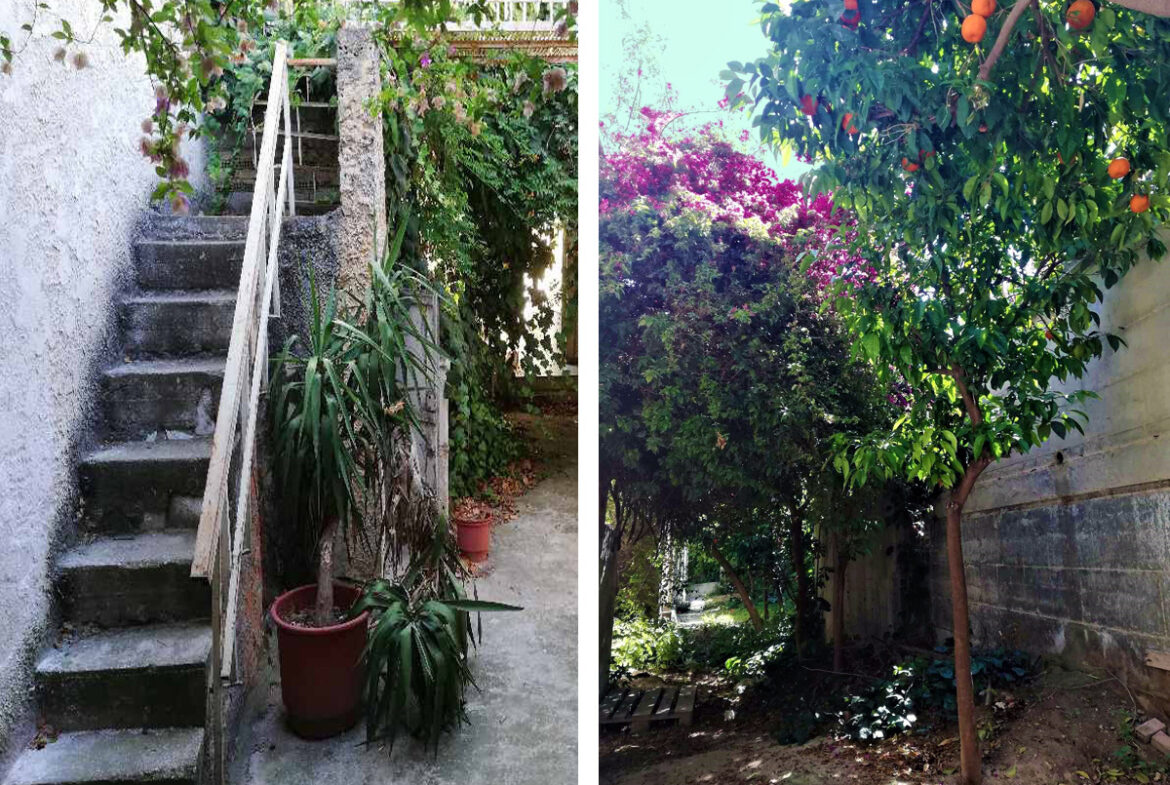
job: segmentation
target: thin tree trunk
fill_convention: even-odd
[[[599,639],[599,694],[603,696],[608,687],[609,673],[612,656],[612,646],[615,608],[618,586],[618,553],[620,549],[622,535],[620,526],[622,521],[616,521],[613,527],[607,525],[606,518],[611,483],[608,479],[603,479],[600,489],[600,570],[599,615],[600,632]],[[619,515],[621,511],[615,510],[615,515]]]
[[[833,657],[833,670],[839,672],[844,670],[843,654],[844,636],[844,605],[846,570],[848,562],[839,534],[834,534],[835,563],[833,581],[832,627],[831,632],[834,646]]]
[[[319,554],[316,601],[315,606],[315,618],[318,626],[327,626],[333,623],[334,598],[333,581],[334,560],[333,556],[334,542],[339,522],[338,518],[332,518],[327,522],[319,543]]]
[[[722,553],[716,544],[712,543],[709,548],[712,555],[728,575],[747,611],[754,629],[758,631],[763,628],[762,620],[745,585],[736,573],[730,563]]]
[[[796,620],[794,625],[796,649],[798,658],[803,655],[804,634],[807,617],[807,601],[809,593],[809,583],[805,560],[805,549],[802,514],[794,505],[789,526],[790,551],[796,579],[795,604]]]
[[[618,551],[621,538],[611,531],[609,537],[612,542],[607,543],[603,539],[601,569],[601,582],[599,598],[600,636],[599,690],[602,695],[607,688],[612,657],[612,647],[616,598],[618,587]]]
[[[972,488],[979,475],[989,462],[982,458],[967,468],[959,485],[954,489],[946,508],[946,545],[952,604],[954,648],[954,670],[956,681],[956,698],[959,726],[960,752],[960,782],[964,785],[979,785],[982,781],[981,758],[974,716],[974,692],[971,670],[970,623],[962,544],[962,511]]]

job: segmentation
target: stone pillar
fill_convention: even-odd
[[[381,93],[380,54],[368,27],[348,23],[337,33],[337,110],[340,140],[339,149],[339,183],[341,210],[341,230],[337,238],[339,254],[338,288],[361,298],[369,284],[369,265],[385,251],[387,235],[385,164],[381,115],[371,115],[368,102]]]

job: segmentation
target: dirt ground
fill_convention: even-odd
[[[958,764],[957,729],[953,726],[922,734],[904,735],[867,745],[822,735],[802,745],[779,745],[770,734],[776,718],[763,714],[725,719],[728,700],[709,687],[703,688],[692,728],[666,727],[633,737],[626,730],[601,732],[600,781],[605,785],[671,785],[757,783],[782,783],[786,785],[824,785],[837,782],[864,785],[901,785],[911,783],[952,783]],[[985,783],[1059,784],[1170,782],[1164,765],[1169,762],[1150,747],[1134,740],[1129,729],[1135,706],[1125,688],[1114,679],[1051,668],[1014,694],[996,694],[998,707],[980,707],[977,723],[983,735]]]

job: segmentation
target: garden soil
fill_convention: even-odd
[[[602,785],[670,785],[764,783],[791,785],[827,785],[835,782],[862,785],[945,784],[956,781],[951,771],[958,766],[957,731],[954,725],[921,735],[904,735],[869,745],[823,736],[801,745],[780,745],[769,735],[776,721],[764,714],[725,719],[730,702],[707,688],[691,728],[668,727],[632,737],[627,731],[601,733],[600,761]],[[988,739],[983,742],[985,783],[1021,783],[1025,785],[1170,782],[1162,769],[1168,761],[1150,747],[1133,740],[1125,718],[1134,716],[1134,703],[1124,687],[1114,679],[1056,669],[1048,671],[1014,695],[996,694],[996,700],[1003,708],[979,707],[979,726]],[[1123,759],[1118,752],[1129,748]]]

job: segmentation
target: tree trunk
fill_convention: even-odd
[[[620,521],[616,521],[613,527],[607,526],[606,519],[609,491],[609,482],[604,480],[601,484],[600,515],[600,570],[599,615],[600,630],[599,641],[599,694],[603,696],[608,687],[609,673],[612,656],[613,627],[618,586],[618,555],[621,543]]]
[[[849,562],[839,534],[834,534],[835,562],[833,584],[832,628],[831,633],[834,645],[833,658],[833,670],[839,672],[844,670],[843,654],[844,634],[844,606],[846,569]]]
[[[805,549],[802,514],[794,508],[792,514],[789,526],[790,552],[796,579],[795,604],[795,612],[796,618],[794,626],[796,650],[798,658],[802,657],[805,626],[807,619],[807,601],[809,594],[809,583],[805,560]]]
[[[970,623],[961,536],[962,511],[974,483],[987,464],[987,460],[979,460],[967,468],[960,483],[953,491],[946,508],[946,543],[952,605],[954,648],[954,665],[960,746],[960,782],[964,785],[979,785],[982,781],[981,758],[974,716],[974,693],[971,671]]]
[[[612,647],[616,598],[618,587],[618,551],[620,547],[620,538],[616,533],[611,531],[608,538],[610,542],[603,538],[602,547],[599,606],[600,620],[600,639],[599,688],[602,695],[608,686],[609,673],[612,656]]]
[[[315,606],[315,617],[317,625],[323,627],[334,623],[333,613],[334,607],[333,574],[334,567],[333,550],[336,533],[339,523],[338,518],[332,518],[327,522],[319,543],[319,554],[316,601]]]
[[[747,589],[732,567],[730,563],[713,542],[710,546],[710,552],[726,573],[734,586],[749,615],[752,624],[755,630],[762,630],[763,626],[760,616]]]

